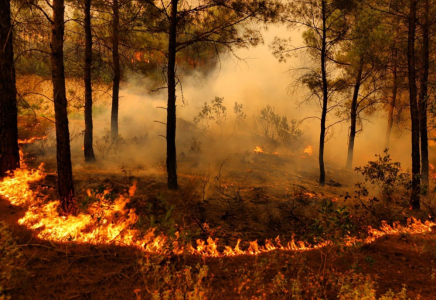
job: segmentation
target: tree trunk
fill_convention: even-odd
[[[320,172],[320,176],[319,185],[324,187],[325,181],[325,177],[324,154],[325,138],[326,130],[326,120],[328,100],[328,87],[326,65],[326,38],[327,40],[326,31],[326,7],[325,0],[322,0],[322,18],[323,22],[322,35],[321,63],[322,81],[323,96],[322,103],[321,127],[320,134],[319,159]]]
[[[420,123],[421,145],[421,166],[422,184],[429,188],[429,171],[428,148],[427,116],[428,85],[429,69],[430,66],[429,59],[429,0],[424,0],[424,20],[422,28],[423,28],[423,39],[422,52],[423,70],[420,93],[419,106]]]
[[[13,41],[11,19],[10,0],[0,0],[0,88],[0,178],[5,176],[7,171],[11,171],[19,167],[20,163],[18,143],[17,114],[17,102],[16,97],[15,74],[13,48]]]
[[[113,46],[112,52],[114,77],[113,80],[112,106],[111,113],[111,135],[113,140],[118,139],[118,121],[119,99],[119,90],[121,74],[120,66],[119,51],[119,7],[118,0],[113,0],[112,11],[113,9],[113,36],[112,38]]]
[[[84,73],[85,95],[85,123],[84,146],[84,153],[86,162],[91,162],[95,161],[95,156],[93,148],[93,135],[92,104],[92,88],[91,77],[92,55],[92,44],[91,21],[91,16],[90,12],[91,6],[91,0],[85,0],[85,6],[84,10],[85,18],[84,22],[85,36],[85,64]]]
[[[350,117],[351,121],[350,130],[347,159],[346,168],[351,170],[353,160],[354,148],[354,144],[356,132],[357,115],[358,103],[358,96],[362,78],[363,66],[363,59],[362,57],[357,74],[356,79],[353,96],[351,106]]]
[[[52,26],[51,55],[52,70],[53,92],[55,112],[55,125],[56,129],[58,184],[61,206],[60,208],[62,213],[67,214],[75,213],[76,209],[74,197],[74,191],[72,173],[68,119],[67,112],[67,103],[65,87],[64,65],[63,58],[64,22],[64,0],[53,0],[53,22]]]
[[[177,10],[178,0],[171,0],[171,10],[169,34],[168,59],[168,68],[167,72],[168,92],[167,117],[167,129],[166,133],[167,145],[167,158],[166,162],[167,166],[168,182],[168,188],[174,190],[178,189],[177,174],[176,145],[176,80],[175,76],[176,54],[177,17]]]
[[[392,99],[390,103],[389,102],[388,122],[386,134],[385,139],[385,148],[389,148],[391,134],[393,125],[394,117],[394,113],[396,104],[398,87],[397,63],[397,51],[398,50],[394,49],[393,60],[394,60],[393,71],[393,80],[392,95]]]
[[[412,209],[420,209],[420,148],[419,137],[420,133],[419,126],[419,115],[417,99],[416,74],[415,49],[416,16],[416,0],[410,0],[409,24],[408,29],[408,49],[407,53],[408,59],[409,93],[410,95],[410,105],[412,134],[412,190],[410,203]]]

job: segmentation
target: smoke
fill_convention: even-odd
[[[295,82],[297,74],[293,69],[313,63],[301,52],[285,63],[279,62],[273,55],[269,46],[275,37],[291,38],[295,46],[302,46],[301,31],[290,31],[282,26],[273,26],[263,32],[265,43],[248,49],[238,49],[234,54],[222,54],[216,68],[208,73],[193,70],[187,74],[180,74],[181,86],[178,90],[177,123],[177,146],[178,158],[182,161],[193,157],[198,161],[191,165],[203,168],[211,163],[216,165],[230,155],[252,153],[256,146],[265,147],[267,152],[277,152],[284,155],[294,154],[301,155],[304,148],[309,144],[313,146],[314,158],[318,156],[319,140],[319,119],[313,118],[320,116],[320,109],[315,102],[301,103],[308,91],[303,87],[296,89],[290,85]],[[113,149],[108,141],[110,125],[110,94],[94,96],[95,102],[98,111],[94,116],[94,130],[95,152],[101,166],[112,167],[128,166],[144,170],[155,171],[163,168],[166,154],[165,131],[167,94],[165,89],[150,93],[150,87],[154,85],[145,78],[134,76],[124,81],[120,94],[119,129],[122,145]],[[299,127],[302,133],[302,137],[297,146],[292,149],[271,144],[255,134],[255,116],[267,105],[274,107],[276,113],[290,120],[304,120]],[[363,123],[363,130],[357,134],[355,145],[354,166],[362,165],[374,158],[374,154],[382,154],[385,144],[386,120],[384,111],[381,107],[376,113]],[[228,118],[223,128],[212,123],[213,136],[209,137],[193,124],[194,117],[197,116],[205,102],[209,103],[216,97],[224,98],[223,104],[227,109]],[[345,167],[349,122],[344,122],[334,126],[334,132],[325,145],[326,167],[339,168]],[[394,160],[402,162],[404,170],[410,166],[410,133],[406,130],[400,135],[392,134],[390,152]],[[72,140],[73,164],[84,167],[82,146],[83,138],[79,134]],[[242,105],[242,109],[247,118],[235,127],[235,119],[233,108],[235,102]],[[70,131],[77,133],[84,130],[83,120],[70,120]],[[328,118],[328,124],[339,120],[331,113]],[[197,153],[193,147],[200,146],[201,152]]]

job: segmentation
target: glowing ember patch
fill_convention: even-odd
[[[429,163],[429,166],[431,170],[434,170],[435,169],[434,165],[433,165]]]
[[[263,149],[261,147],[257,146],[256,146],[254,150],[254,151],[256,154],[263,153],[264,153]]]
[[[310,157],[313,153],[313,149],[311,145],[309,145],[304,149],[303,153],[306,154],[308,154]]]

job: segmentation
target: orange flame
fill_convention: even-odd
[[[256,146],[254,150],[254,151],[256,154],[263,153],[264,153],[263,149],[261,147],[257,146]]]
[[[18,144],[30,144],[34,142],[36,140],[46,139],[48,137],[44,136],[41,136],[43,137],[33,137],[29,139],[18,139]]]
[[[303,242],[295,242],[294,239],[283,245],[278,236],[275,240],[266,240],[263,246],[256,241],[249,242],[248,250],[243,250],[239,247],[242,240],[238,240],[234,248],[230,246],[224,246],[224,250],[219,250],[219,240],[209,237],[206,241],[198,239],[195,246],[185,247],[178,242],[179,232],[173,240],[163,235],[156,235],[153,228],[144,233],[132,228],[139,218],[133,209],[125,208],[130,199],[120,196],[112,202],[105,199],[106,191],[101,195],[94,195],[98,200],[91,204],[87,211],[74,216],[59,216],[58,211],[59,201],[52,201],[47,203],[29,188],[29,183],[43,179],[45,175],[43,171],[42,164],[37,171],[28,170],[23,163],[23,169],[19,169],[0,182],[0,195],[4,196],[12,204],[28,207],[24,216],[18,223],[36,231],[39,238],[57,242],[75,242],[95,244],[111,244],[132,246],[146,252],[169,254],[178,254],[187,253],[210,257],[218,257],[242,255],[255,255],[276,250],[295,251],[306,251],[321,248],[332,243],[328,241],[314,245],[310,245]],[[429,221],[423,222],[413,218],[408,220],[407,226],[403,226],[397,221],[391,226],[384,221],[380,229],[368,228],[368,237],[364,239],[358,239],[354,237],[347,237],[345,243],[350,246],[359,243],[372,243],[377,239],[388,234],[417,233],[431,232],[436,223]],[[129,197],[133,196],[136,190],[136,181],[129,190]],[[92,196],[91,190],[87,195]]]
[[[306,154],[308,154],[310,157],[313,153],[313,149],[311,145],[309,145],[304,149],[303,153]]]

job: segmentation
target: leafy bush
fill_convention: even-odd
[[[224,132],[225,126],[229,118],[227,112],[227,108],[224,104],[223,106],[224,98],[216,97],[209,103],[205,102],[201,110],[198,115],[194,119],[194,123],[209,139],[215,140],[217,135],[219,136],[219,140],[222,141],[230,139],[235,133],[238,127],[244,120],[246,116],[243,112],[243,108],[242,104],[235,103],[233,109],[234,116],[233,121],[233,125],[231,125],[231,131],[228,136],[224,140]]]
[[[301,130],[298,129],[298,125],[296,120],[288,121],[287,117],[278,115],[275,111],[274,107],[267,105],[265,108],[261,109],[256,117],[256,132],[258,135],[271,140],[272,141],[277,144],[281,144],[287,147],[292,149],[296,147],[296,142],[300,139],[301,135]]]
[[[350,212],[346,206],[339,206],[335,205],[331,199],[325,199],[320,203],[319,215],[314,221],[312,225],[312,234],[314,239],[320,239],[324,241],[331,241],[337,243],[342,243],[344,237],[351,234],[353,232],[357,230],[356,225],[353,221]]]
[[[384,300],[407,300],[409,299],[406,294],[406,289],[404,285],[400,292],[396,293],[390,290],[380,297],[378,298],[376,295],[376,283],[368,276],[364,276],[361,274],[355,273],[351,273],[353,274],[345,275],[339,278],[339,283],[338,283],[340,287],[338,295],[338,299],[343,300],[377,300],[375,299]]]
[[[355,190],[356,198],[359,202],[355,207],[358,209],[362,208],[368,212],[375,218],[377,222],[381,220],[393,221],[397,216],[407,208],[409,203],[408,198],[411,187],[411,176],[407,173],[403,173],[399,162],[393,162],[386,148],[383,156],[377,155],[377,161],[369,161],[367,165],[354,169],[359,173],[363,175],[365,179],[364,183],[360,182],[356,184],[357,190]],[[370,191],[368,190],[367,183],[371,184],[372,188],[378,191],[377,196],[370,196]]]
[[[180,270],[176,269],[176,265],[168,260],[165,262],[163,257],[145,257],[138,261],[137,268],[138,272],[141,276],[146,288],[144,292],[146,299],[161,300],[170,300],[168,299],[182,300],[186,299],[193,300],[209,299],[206,294],[211,291],[209,286],[211,281],[208,266],[197,264],[195,268],[185,265]],[[140,290],[135,291],[139,294]]]

